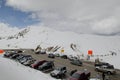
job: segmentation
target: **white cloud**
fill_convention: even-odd
[[[15,34],[16,33],[18,33],[16,32],[20,30],[16,27],[11,27],[9,24],[0,22],[0,37],[3,37]]]
[[[115,34],[120,32],[120,28],[119,24],[120,26],[119,20],[115,19],[117,18],[110,17],[112,18],[103,19],[99,21],[95,22],[94,26],[91,28],[93,29],[95,33],[102,34]]]
[[[6,5],[9,6],[13,7],[16,9],[26,12],[32,12],[31,16],[30,17],[38,19],[42,22],[41,23],[45,24],[46,26],[61,30],[68,30],[80,33],[89,33],[106,34],[110,34],[120,32],[120,23],[119,25],[120,16],[117,14],[120,14],[120,1],[118,0],[18,0],[7,0],[7,1]],[[104,25],[104,29],[103,27]],[[109,31],[106,31],[107,30]]]

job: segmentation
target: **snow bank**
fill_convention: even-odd
[[[56,80],[52,78],[49,74],[45,74],[37,70],[35,70],[31,68],[24,66],[19,63],[9,59],[3,58],[0,54],[0,80]]]

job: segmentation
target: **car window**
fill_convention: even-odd
[[[45,63],[43,64],[41,65],[44,66],[45,66],[49,63]]]
[[[40,62],[38,61],[37,61],[33,64],[38,64]]]
[[[67,69],[65,68],[67,67],[63,67],[63,70]]]
[[[110,69],[114,69],[114,67],[113,66],[109,66],[106,68]]]
[[[76,73],[75,73],[71,76],[74,78],[79,79],[80,78],[80,74]]]
[[[61,70],[61,68],[57,67],[56,70]]]

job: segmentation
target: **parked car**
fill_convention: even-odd
[[[77,60],[79,59],[75,56],[70,55],[68,58],[71,62],[73,60]]]
[[[10,56],[11,59],[15,59],[20,55],[17,53]]]
[[[66,59],[68,58],[67,55],[61,55],[61,58]]]
[[[42,61],[36,61],[32,64],[31,65],[32,68],[37,69],[38,67],[39,66],[48,61],[44,60],[40,60]]]
[[[17,59],[18,61],[24,57],[24,55],[22,54],[18,54],[20,55],[16,57],[16,61]]]
[[[34,59],[30,59],[32,60],[27,60],[27,61],[23,63],[23,65],[28,66],[29,66],[35,62],[37,60]]]
[[[82,66],[83,62],[82,64],[82,61],[78,60],[74,59],[76,60],[72,60],[70,63],[74,65]]]
[[[14,54],[17,54],[14,52],[5,52],[4,57],[7,57],[8,58]]]
[[[48,71],[49,69],[49,71],[54,69],[54,62],[53,61],[49,61],[44,63],[38,67],[38,70],[43,71]]]
[[[77,72],[77,69],[75,69],[71,71],[70,74],[71,75],[76,72]]]
[[[41,49],[40,54],[46,54],[46,50],[45,49]]]
[[[48,58],[55,58],[55,55],[51,53],[49,55],[48,53]]]
[[[22,58],[18,61],[22,64],[26,62],[27,62],[28,58],[24,57]]]
[[[57,78],[62,78],[66,75],[65,74],[67,71],[66,67],[59,67],[57,68],[50,73],[51,76]]]
[[[41,52],[39,51],[35,51],[35,54],[39,54]]]
[[[94,77],[92,78],[88,79],[90,80],[101,80],[101,79]]]
[[[60,54],[58,53],[53,54],[56,56],[54,57],[60,57]]]
[[[103,72],[109,74],[115,74],[116,72],[116,70],[115,70],[113,65],[109,66],[108,66],[102,65],[104,66],[99,66],[95,67],[95,70],[98,71]]]
[[[71,75],[69,79],[70,80],[89,80],[91,73],[88,71],[77,71]]]
[[[19,50],[15,52],[19,53],[22,53],[24,51],[21,50]]]
[[[31,55],[22,55],[24,56],[20,59],[19,60],[20,63],[22,64],[28,61],[29,60],[33,59]]]
[[[103,66],[103,65],[107,66],[111,65],[111,64],[104,62],[97,62],[96,64],[95,62],[95,66]]]

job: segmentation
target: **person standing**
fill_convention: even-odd
[[[103,71],[102,76],[103,80],[105,80],[105,73]]]
[[[96,78],[99,79],[101,78],[100,73],[97,73]]]

